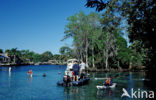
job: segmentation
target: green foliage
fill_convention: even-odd
[[[133,66],[138,66],[145,65],[154,69],[156,64],[154,59],[156,52],[156,45],[155,47],[156,40],[155,42],[156,34],[155,36],[156,20],[155,14],[156,8],[156,1],[154,0],[107,0],[108,1],[102,0],[87,0],[86,6],[89,7],[93,8],[95,7],[97,11],[104,11],[102,21],[103,28],[105,28],[106,24],[108,27],[112,27],[110,26],[113,25],[116,27],[118,27],[118,25],[123,26],[123,24],[120,23],[123,22],[121,19],[126,20],[128,23],[128,25],[124,25],[128,30],[127,31],[129,34],[130,42],[132,42],[131,46],[129,48],[127,47],[126,46],[123,40],[124,39],[117,39],[117,43],[119,46],[118,52],[117,59],[118,60],[123,64],[127,62],[129,62],[133,64]],[[122,27],[121,30],[123,30]]]
[[[126,40],[121,36],[122,34],[121,30],[118,26],[118,24],[116,20],[114,22],[114,18],[111,19],[107,18],[115,15],[105,15],[101,16],[100,14],[94,13],[93,12],[87,15],[86,15],[82,12],[68,18],[69,23],[66,26],[65,30],[65,34],[64,39],[71,37],[73,38],[73,42],[75,54],[78,59],[81,60],[85,60],[89,65],[94,67],[96,64],[96,66],[100,66],[100,68],[103,68],[108,66],[108,62],[112,59],[116,58],[116,56],[118,56],[118,60],[122,60],[124,63],[128,61],[130,60],[125,60],[126,57],[128,57],[128,52],[125,56],[125,54],[122,54],[122,51],[126,52],[128,51],[127,44]],[[62,55],[64,51],[64,50],[61,49]],[[118,54],[119,52],[119,56]]]
[[[42,57],[40,54],[36,53],[33,55],[33,62],[38,63],[36,62],[41,62],[42,60],[41,61]]]
[[[3,49],[0,49],[0,53],[3,53]]]
[[[10,49],[9,51],[9,49],[4,52],[8,53],[8,55],[11,59],[11,62],[19,63],[23,63],[26,64],[32,62],[36,63],[37,62],[43,62],[53,59],[53,54],[49,51],[47,51],[41,54],[36,53],[32,51],[26,50],[17,50],[17,48],[14,48]]]
[[[41,54],[41,62],[47,62],[47,61],[52,59],[53,55],[50,51],[47,51]]]
[[[73,39],[74,50],[73,50],[76,56],[79,60],[85,60],[88,65],[88,60],[89,54],[88,50],[89,50],[91,46],[92,50],[94,49],[95,42],[98,37],[96,34],[100,34],[102,32],[98,32],[101,31],[100,22],[100,15],[96,13],[93,13],[93,12],[88,15],[86,15],[82,12],[81,12],[77,14],[76,14],[73,16],[67,18],[67,19],[69,22],[66,26],[65,30],[64,34],[65,33],[64,39],[66,39],[70,37],[74,38]]]

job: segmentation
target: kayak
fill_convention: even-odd
[[[104,86],[106,85],[98,86],[100,85],[96,86],[98,90],[99,89],[103,89],[110,88],[115,88],[117,84],[116,83],[112,83],[112,85],[110,86]]]

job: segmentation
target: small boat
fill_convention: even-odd
[[[37,65],[36,66],[41,64],[41,62],[38,62],[33,65]]]
[[[100,85],[96,86],[98,90],[99,89],[103,89],[110,88],[115,88],[117,84],[118,83],[112,83],[112,85],[110,86],[104,86],[106,85],[98,86]]]
[[[78,81],[72,81],[73,75],[72,74],[73,70],[72,72],[72,66],[73,66],[75,61],[79,61],[76,59],[69,59],[67,62],[67,67],[65,71],[65,76],[67,77],[66,81],[62,80],[57,82],[57,85],[62,86],[79,86],[84,85],[88,83],[90,79],[91,78],[87,77],[87,74],[84,78],[80,79],[80,77]]]

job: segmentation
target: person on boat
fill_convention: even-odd
[[[71,81],[70,76],[69,76],[67,71],[65,71],[65,74],[63,78],[63,82],[66,84],[63,85],[68,86],[69,86],[69,84]]]
[[[80,74],[85,71],[86,67],[86,65],[84,61],[82,61],[80,65]]]
[[[29,77],[32,77],[32,73],[33,75],[32,70],[29,70],[27,74]]]
[[[74,74],[74,81],[78,81],[78,76],[80,68],[80,66],[79,66],[77,61],[75,61],[73,67],[72,67]]]
[[[112,81],[110,77],[108,77],[106,81],[104,83],[105,86],[111,86],[112,85]]]
[[[83,70],[80,75],[80,79],[84,79],[86,76],[85,71]]]

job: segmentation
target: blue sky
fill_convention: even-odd
[[[0,0],[0,48],[4,50],[13,48],[17,48],[16,47],[20,50],[24,49],[28,49],[31,51],[37,52],[38,53],[42,53],[46,51],[50,51],[54,54],[58,54],[59,52],[59,48],[64,45],[68,45],[70,46],[72,41],[71,39],[61,42],[60,40],[63,38],[65,25],[68,23],[66,19],[70,16],[81,11],[85,11],[83,12],[88,13],[92,11],[95,11],[95,9],[87,8],[84,6],[86,2],[86,0]]]

